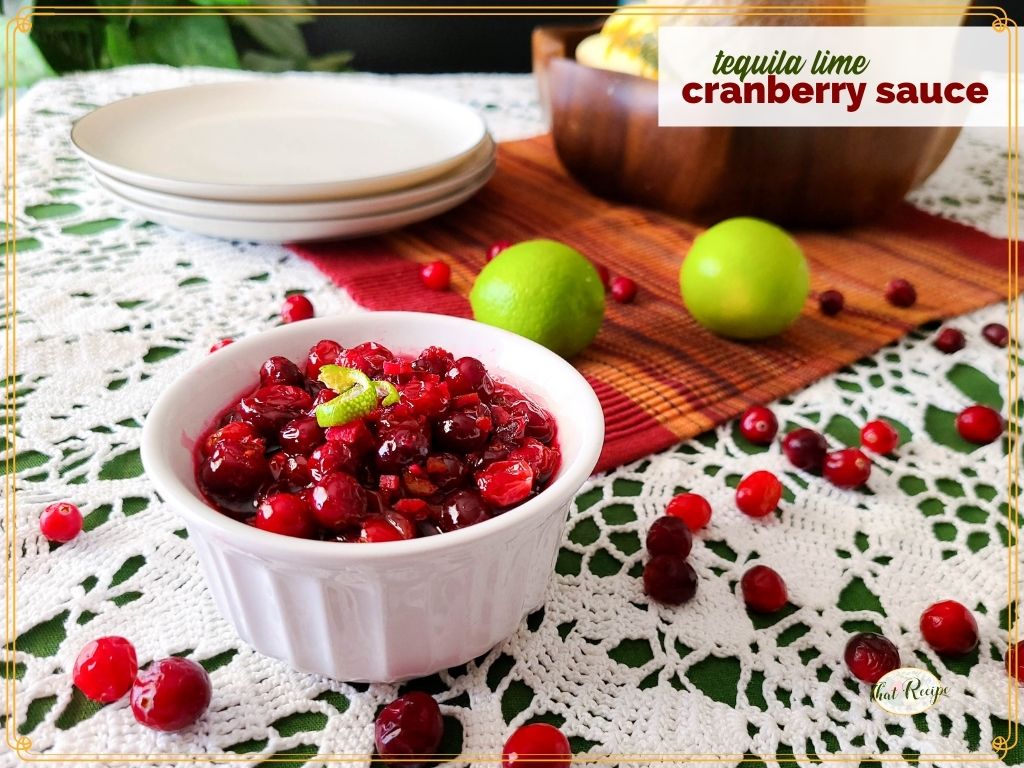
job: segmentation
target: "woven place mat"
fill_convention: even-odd
[[[605,410],[606,440],[597,470],[604,470],[657,452],[734,417],[749,405],[775,400],[880,349],[925,322],[958,315],[1007,298],[1008,242],[904,205],[885,223],[841,232],[799,232],[795,235],[810,262],[812,293],[799,320],[779,337],[757,342],[734,342],[717,337],[699,326],[682,306],[678,285],[678,267],[701,228],[660,213],[608,202],[591,195],[563,172],[548,136],[499,145],[497,173],[488,185],[469,202],[442,216],[402,230],[367,239],[293,246],[294,252],[308,260],[367,309],[425,311],[470,317],[467,296],[489,245],[499,239],[518,241],[542,237],[562,241],[639,284],[636,302],[625,306],[609,301],[604,322],[596,340],[573,361],[594,388]],[[439,293],[425,289],[418,278],[418,265],[441,258],[452,266],[452,291]],[[897,276],[914,283],[919,301],[910,309],[893,308],[884,299],[885,284]],[[845,310],[832,319],[818,312],[816,294],[831,287],[845,294]]]

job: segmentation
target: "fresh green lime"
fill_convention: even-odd
[[[582,254],[567,245],[551,240],[533,240],[519,243],[500,252],[478,275],[469,296],[475,320],[511,331],[540,343],[563,357],[571,357],[587,346],[597,334],[603,319],[605,300],[604,288],[596,269]]]
[[[740,339],[763,338],[781,333],[799,316],[809,292],[808,265],[800,247],[784,230],[770,223],[752,218],[732,218],[719,223],[697,237],[683,262],[680,272],[681,293],[686,308],[701,325],[720,335]]]

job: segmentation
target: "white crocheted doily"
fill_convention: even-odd
[[[856,441],[855,425],[880,414],[900,422],[913,435],[896,457],[877,460],[868,493],[845,492],[792,472],[776,446],[753,453],[736,441],[732,425],[591,481],[578,498],[545,607],[505,643],[477,662],[420,683],[438,697],[448,721],[448,749],[494,754],[514,727],[536,716],[560,724],[577,750],[604,753],[842,754],[990,752],[992,737],[1007,733],[1008,685],[1003,666],[1007,620],[1007,464],[999,444],[971,450],[943,436],[952,414],[978,398],[1005,406],[1007,356],[978,336],[985,322],[1006,320],[1005,304],[955,320],[970,341],[956,356],[939,354],[923,331],[773,406],[782,422],[826,428],[836,443]],[[138,462],[139,427],[157,394],[222,336],[242,336],[272,326],[286,291],[305,290],[321,315],[361,311],[314,269],[278,247],[204,239],[149,224],[105,197],[68,144],[71,121],[97,106],[133,93],[242,75],[214,71],[137,67],[41,82],[17,101],[17,376],[16,611],[15,724],[35,754],[112,754],[320,754],[368,754],[375,710],[397,694],[394,685],[355,686],[294,671],[247,648],[214,609],[180,522],[154,494]],[[73,692],[69,671],[84,642],[107,633],[128,636],[145,660],[184,653],[210,667],[215,691],[209,715],[183,734],[161,735],[136,725],[124,701],[98,709]],[[917,206],[1006,236],[1005,134],[965,134],[941,170],[910,198]],[[715,516],[691,554],[701,581],[696,599],[678,610],[650,603],[638,579],[645,530],[679,488],[696,490],[712,501]],[[938,706],[914,719],[887,715],[846,672],[840,656],[851,630],[876,626],[898,645],[904,662],[934,668],[951,693]],[[498,140],[524,137],[543,131],[532,81],[527,76],[399,76],[393,81],[456,99],[481,110]],[[958,599],[975,610],[983,641],[967,662],[949,665],[924,646],[917,628],[921,609],[940,598]],[[751,561],[768,563],[785,575],[796,610],[775,621],[753,623],[736,595],[736,583]],[[757,467],[781,472],[788,490],[780,519],[757,525],[734,510],[730,484]],[[54,551],[38,533],[37,518],[46,502],[71,499],[86,512],[88,533]]]

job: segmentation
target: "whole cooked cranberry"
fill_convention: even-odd
[[[1016,681],[1018,685],[1024,684],[1024,643],[1009,644],[1004,660],[1005,667],[1008,675]]]
[[[499,461],[489,465],[475,475],[476,484],[484,501],[493,507],[501,509],[513,506],[530,497],[533,493],[534,473],[529,464],[521,460]]]
[[[306,502],[297,495],[289,493],[277,493],[267,496],[257,507],[254,526],[265,531],[300,538],[312,538],[316,531],[316,523]]]
[[[342,366],[355,368],[361,371],[371,378],[380,378],[383,373],[383,363],[394,359],[392,352],[381,344],[374,342],[365,342],[346,350],[338,357],[337,364]]]
[[[916,303],[917,296],[915,288],[911,283],[904,279],[894,279],[889,282],[886,288],[885,295],[886,300],[894,306],[904,308],[909,307]]]
[[[300,455],[290,455],[281,450],[271,455],[267,461],[270,472],[275,481],[294,490],[298,490],[310,484],[313,479],[308,457]]]
[[[305,367],[305,376],[311,379],[317,379],[321,369],[324,365],[335,364],[344,349],[336,341],[324,339],[318,342],[309,350]]]
[[[377,437],[379,441],[376,454],[376,466],[382,473],[397,474],[407,465],[420,462],[429,454],[431,446],[429,437],[416,421],[404,422],[382,429]]]
[[[760,445],[770,445],[778,430],[778,423],[776,417],[770,409],[762,406],[754,406],[747,409],[741,417],[739,427],[741,434],[752,443]]]
[[[1004,423],[1000,414],[993,409],[986,406],[976,404],[966,408],[956,417],[955,424],[958,432],[962,438],[970,442],[981,445],[992,443],[1000,437],[1004,429]]]
[[[422,758],[422,763],[431,762],[430,758],[437,752],[443,733],[444,724],[439,706],[430,695],[417,691],[412,691],[394,700],[382,708],[375,721],[375,743],[378,754],[386,760],[390,758],[400,759],[404,765],[415,764],[415,758]]]
[[[454,364],[454,357],[447,351],[439,347],[431,346],[422,351],[418,357],[413,361],[412,365],[415,370],[433,374],[439,376],[444,376]]]
[[[468,470],[464,462],[456,455],[449,453],[439,453],[428,456],[424,464],[425,471],[431,482],[440,490],[449,490],[463,483],[468,474]]]
[[[982,334],[985,339],[995,346],[1000,347],[1006,347],[1009,340],[1009,332],[1005,325],[998,323],[989,323],[984,326],[982,330]]]
[[[851,637],[845,648],[844,659],[851,673],[858,679],[867,683],[873,684],[886,674],[900,666],[900,655],[894,644],[882,635],[875,633],[859,633]]]
[[[208,351],[210,353],[216,352],[233,343],[234,343],[234,339],[230,338],[225,338],[218,341],[211,345]]]
[[[610,279],[608,286],[611,297],[615,302],[622,304],[632,303],[637,295],[637,286],[634,280],[624,276],[617,276]]]
[[[270,385],[258,389],[253,393],[240,399],[236,410],[242,420],[253,424],[262,434],[269,435],[275,433],[284,423],[307,413],[312,405],[312,397],[303,389],[289,385]]]
[[[314,307],[308,298],[301,294],[294,294],[287,297],[282,304],[280,315],[282,322],[286,324],[312,318],[315,314]]]
[[[674,605],[678,605],[688,601],[695,595],[697,587],[697,576],[691,565],[683,558],[676,555],[658,555],[651,558],[646,564],[643,571],[644,592],[658,602]]]
[[[545,723],[533,723],[520,727],[509,737],[504,746],[502,756],[502,768],[569,768],[572,762],[572,752],[567,737],[555,726]]]
[[[788,595],[785,583],[779,574],[768,566],[757,565],[747,571],[743,576],[740,583],[744,601],[748,608],[758,613],[773,613],[784,607],[788,600]]]
[[[355,474],[358,470],[358,462],[353,456],[348,446],[336,441],[329,441],[317,447],[310,453],[309,460],[310,475],[317,482],[333,472],[344,472],[348,474]]]
[[[710,505],[704,497],[695,493],[683,493],[676,496],[668,503],[666,510],[666,515],[676,517],[682,520],[690,530],[694,532],[706,526],[710,521],[712,513]]]
[[[250,423],[242,421],[233,421],[214,431],[205,440],[203,446],[203,455],[208,456],[220,440],[233,440],[260,445],[261,449],[265,444],[255,427]]]
[[[432,290],[439,291],[446,290],[449,288],[451,280],[451,269],[449,265],[439,260],[422,265],[420,269],[420,278],[424,286]]]
[[[319,427],[315,418],[307,416],[302,416],[285,423],[278,432],[278,442],[285,451],[292,454],[308,454],[325,440],[324,430]]]
[[[469,357],[463,357],[456,360],[446,373],[445,378],[450,392],[454,395],[466,394],[473,392],[483,395],[490,395],[493,390],[493,383],[485,368],[481,362],[475,358]]]
[[[782,495],[782,485],[776,476],[771,472],[764,470],[759,470],[748,475],[741,480],[737,487],[735,497],[736,503],[741,512],[751,517],[763,517],[772,513],[777,507]]]
[[[46,539],[52,542],[65,543],[72,540],[81,532],[83,525],[83,517],[78,507],[68,502],[59,502],[48,505],[40,516],[39,525],[40,531]]]
[[[548,412],[530,400],[526,399],[518,399],[507,405],[512,414],[519,416],[525,420],[525,434],[544,443],[550,443],[554,438],[556,430],[554,421]]]
[[[946,327],[939,332],[933,341],[933,346],[940,351],[946,354],[952,354],[964,348],[966,341],[964,334],[958,329],[951,327]]]
[[[925,641],[939,654],[954,656],[967,654],[978,646],[979,638],[977,622],[969,609],[959,602],[952,600],[944,600],[931,605],[925,609],[920,618],[920,629]]]
[[[73,674],[74,683],[88,699],[102,703],[109,703],[117,700],[128,693],[136,676],[138,667],[135,649],[127,639],[119,636],[105,636],[89,642],[81,650],[74,665]]]
[[[464,528],[489,519],[490,513],[480,494],[473,490],[461,489],[452,492],[443,499],[435,521],[437,525],[443,532],[447,532]]]
[[[178,657],[171,657],[154,662],[138,674],[131,689],[130,701],[133,714],[139,723],[154,730],[169,732],[181,730],[196,722],[208,708],[212,695],[210,679],[203,667],[191,660]]]
[[[512,245],[511,241],[502,239],[503,240],[498,240],[491,244],[488,248],[485,255],[485,259],[488,263],[500,253],[508,248]]]
[[[656,519],[649,529],[646,539],[646,547],[650,555],[674,555],[679,557],[686,558],[692,549],[692,534],[686,524],[678,518],[666,515]]]
[[[821,470],[828,448],[824,437],[814,430],[807,428],[799,428],[787,434],[783,439],[782,445],[783,451],[792,465],[801,470],[817,472]]]
[[[507,454],[510,460],[522,460],[527,462],[534,471],[535,481],[538,485],[546,483],[557,469],[561,458],[557,448],[550,447],[533,438],[526,438],[522,445]]]
[[[446,450],[461,453],[468,453],[482,449],[487,443],[493,427],[493,421],[488,407],[482,404],[463,409],[453,411],[436,422],[434,430],[435,440],[438,446]]]
[[[200,480],[204,489],[236,499],[247,497],[257,490],[262,483],[267,480],[270,474],[262,446],[235,440],[221,440],[214,448],[210,455],[200,466]]]
[[[837,487],[845,489],[855,489],[865,484],[869,478],[871,471],[871,460],[859,449],[847,448],[829,453],[826,457],[823,467],[824,477]]]
[[[886,455],[895,450],[899,442],[899,434],[892,425],[883,420],[874,420],[864,425],[860,433],[860,438],[862,446],[880,455]]]
[[[352,477],[340,471],[327,475],[311,488],[310,499],[313,514],[320,525],[331,530],[339,531],[359,524],[367,516],[367,495],[365,489]]]
[[[286,357],[280,356],[273,356],[264,362],[260,369],[260,376],[261,386],[268,386],[274,384],[283,384],[299,386],[303,383],[303,376],[297,365]]]
[[[819,308],[822,314],[831,317],[836,315],[844,309],[845,300],[843,295],[839,290],[830,289],[823,292],[819,295]]]
[[[340,442],[348,446],[354,456],[361,457],[374,448],[374,438],[364,420],[358,420],[342,426],[330,427],[325,430],[325,436],[327,440]]]

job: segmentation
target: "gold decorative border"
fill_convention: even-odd
[[[1001,6],[978,6],[961,12],[942,5],[911,4],[869,8],[834,5],[768,5],[739,9],[734,6],[712,4],[699,6],[588,6],[520,5],[350,6],[345,5],[257,6],[217,5],[195,6],[94,5],[40,6],[19,13],[7,23],[5,31],[5,217],[5,360],[4,427],[7,444],[4,487],[5,519],[5,630],[10,641],[4,650],[5,680],[5,742],[25,762],[73,763],[102,760],[108,763],[164,762],[173,763],[272,763],[314,759],[326,763],[349,763],[370,760],[370,753],[270,755],[225,753],[136,754],[70,753],[66,754],[32,753],[30,737],[18,735],[14,716],[16,709],[16,566],[15,503],[16,407],[14,389],[16,363],[16,32],[29,33],[34,16],[144,15],[148,16],[215,15],[424,16],[591,16],[621,11],[643,15],[744,16],[868,16],[896,14],[925,17],[946,16],[991,18],[993,31],[1007,34],[1007,71],[1009,80],[1007,173],[1008,271],[1007,293],[1010,342],[1007,347],[1009,420],[1008,425],[1008,608],[1011,621],[1007,638],[1012,650],[1019,639],[1019,559],[1019,508],[1020,416],[1017,352],[1019,348],[1018,261],[1019,187],[1019,44],[1017,24]],[[815,755],[791,753],[756,756],[761,760],[819,763],[921,761],[988,763],[1001,761],[1018,745],[1020,736],[1018,705],[1020,680],[1013,673],[1008,679],[1007,701],[1009,733],[992,738],[992,753],[960,754],[897,754]],[[655,763],[742,763],[746,754],[640,754],[576,755],[573,762],[602,764],[624,761]],[[502,754],[436,755],[436,759],[501,764]],[[389,763],[423,762],[423,757],[393,760]]]

